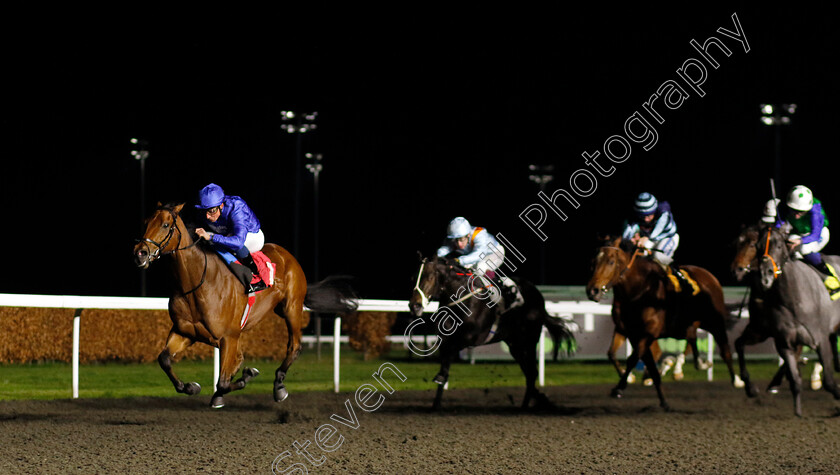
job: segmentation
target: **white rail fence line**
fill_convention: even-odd
[[[73,322],[72,389],[73,398],[78,398],[79,388],[79,367],[81,311],[85,309],[123,309],[146,310],[167,310],[169,298],[128,297],[62,296],[26,294],[0,294],[0,306],[46,308],[69,308],[76,309]],[[570,317],[574,315],[584,315],[584,331],[593,331],[595,315],[606,316],[610,315],[611,306],[587,301],[546,302],[546,310],[550,315],[558,317]],[[341,337],[341,318],[336,317],[334,327],[334,336],[321,336],[321,342],[334,344],[334,390],[339,393],[340,357],[340,343],[349,341],[348,337]],[[408,300],[384,300],[362,299],[359,303],[358,311],[385,311],[408,312]],[[540,336],[538,352],[539,385],[544,387],[545,365],[545,327]],[[218,348],[214,348],[214,390],[219,377],[220,356]],[[424,311],[431,314],[438,309],[438,302],[431,302]],[[404,336],[390,336],[390,341],[406,343]],[[708,338],[709,362],[713,358],[712,339]],[[317,340],[312,336],[304,336],[302,342],[313,343]],[[412,340],[423,341],[425,337],[417,335]],[[708,372],[709,381],[713,375],[711,367]],[[627,343],[628,356],[631,348]],[[428,338],[437,338],[436,334]]]

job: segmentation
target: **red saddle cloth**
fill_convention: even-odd
[[[261,279],[269,287],[273,286],[275,274],[276,274],[276,264],[270,261],[270,260],[265,254],[260,251],[250,253],[259,271],[259,277],[254,276],[252,283],[256,283]]]

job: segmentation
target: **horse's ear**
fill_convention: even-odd
[[[424,257],[421,251],[418,250],[417,252],[418,260],[419,262],[423,262],[425,258]]]
[[[156,205],[156,208],[162,208],[163,205],[162,204],[159,200]]]
[[[622,239],[621,237],[617,237],[613,240],[612,245],[614,247],[619,247],[620,244]]]
[[[186,203],[181,203],[177,205],[173,209],[175,213],[180,213],[185,204]]]

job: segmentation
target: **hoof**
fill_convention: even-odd
[[[243,371],[243,378],[246,383],[260,374],[259,370],[255,368],[245,368]]]
[[[665,402],[661,402],[660,407],[666,412],[670,412],[671,410],[670,406]]]
[[[201,390],[201,386],[198,383],[194,382],[188,382],[190,383],[186,383],[184,387],[183,392],[184,393],[191,396],[194,395],[199,394]]]
[[[224,407],[225,406],[223,398],[224,397],[218,396],[212,398],[210,407],[214,409],[219,409]]]
[[[631,384],[635,383],[636,378],[634,374],[632,372],[628,375],[627,379],[627,383],[629,384]]]
[[[745,384],[743,380],[737,375],[735,375],[733,381],[733,386],[738,389],[745,388]]]
[[[443,385],[447,383],[447,378],[446,378],[442,375],[439,373],[433,378],[433,382],[439,385]]]
[[[746,393],[749,398],[754,398],[758,396],[758,391],[757,387],[753,384],[748,385],[750,386],[746,386]]]
[[[677,372],[676,370],[673,375],[675,381],[680,381],[684,379],[684,373],[681,371]]]
[[[767,389],[767,393],[772,394],[776,394],[779,392],[779,388],[778,386],[774,386],[772,387],[768,387]]]
[[[643,385],[646,386],[652,386],[654,383],[652,378],[645,378],[643,382]]]
[[[611,397],[618,399],[622,398],[623,397],[623,393],[622,390],[615,388],[611,391]]]
[[[817,380],[815,381],[811,381],[810,388],[815,391],[822,389],[822,382],[821,380]]]
[[[282,387],[278,389],[275,389],[274,394],[274,398],[275,402],[281,402],[286,399],[289,395],[289,394],[285,387]]]

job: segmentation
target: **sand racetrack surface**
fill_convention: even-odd
[[[334,473],[770,473],[837,472],[840,444],[840,409],[828,392],[803,391],[804,418],[794,417],[789,391],[753,399],[723,383],[673,382],[664,385],[672,410],[661,411],[653,389],[633,384],[620,401],[608,397],[610,386],[575,386],[546,388],[546,393],[559,409],[537,413],[519,410],[522,388],[446,391],[443,411],[430,413],[433,391],[395,391],[375,412],[360,411],[352,394],[292,393],[286,401],[276,405],[269,395],[228,395],[226,408],[216,411],[208,408],[209,396],[162,398],[98,399],[0,402],[0,473],[272,473],[272,464],[282,452],[290,451],[290,456],[275,462],[276,473]],[[338,430],[327,439],[328,427],[321,435],[327,453],[315,445],[316,428],[329,423]],[[305,446],[310,458],[295,452],[294,443]],[[349,398],[356,417],[344,405]],[[334,414],[348,425],[331,419]]]

